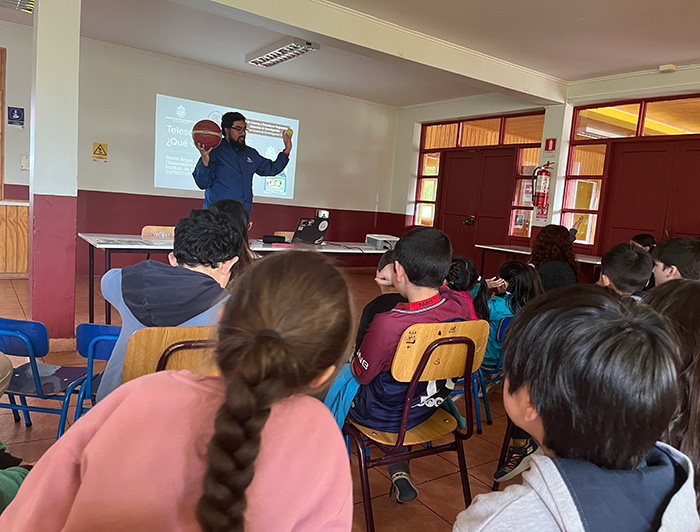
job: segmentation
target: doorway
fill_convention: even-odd
[[[451,239],[454,254],[464,256],[476,261],[482,255],[474,248],[474,244],[501,244],[506,243],[510,213],[513,196],[514,177],[517,158],[517,148],[504,148],[501,147],[450,151],[445,154],[445,170],[438,205],[438,228],[445,232]]]
[[[601,253],[620,242],[626,242],[637,233],[645,232],[654,235],[657,241],[682,236],[697,237],[700,233],[700,218],[697,214],[697,199],[700,195],[700,180],[697,176],[700,169],[700,140],[669,140],[613,143],[611,164],[606,193],[606,206],[601,235]]]

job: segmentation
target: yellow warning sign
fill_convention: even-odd
[[[108,154],[108,147],[106,143],[99,143],[93,142],[93,162],[102,162],[106,163]]]

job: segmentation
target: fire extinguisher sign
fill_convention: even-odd
[[[545,154],[549,155],[553,154],[556,150],[557,139],[555,138],[547,138],[549,139],[545,139],[544,148],[544,150]]]

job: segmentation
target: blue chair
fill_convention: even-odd
[[[84,406],[85,400],[89,399],[94,407],[96,400],[96,392],[102,377],[102,372],[94,374],[94,360],[108,360],[111,355],[121,330],[121,326],[104,325],[85,323],[79,325],[76,329],[76,341],[78,353],[87,359],[87,377],[84,383],[80,386],[74,419],[74,422],[89,409]]]
[[[496,365],[488,365],[482,364],[478,371],[479,384],[482,392],[482,397],[485,409],[487,424],[491,425],[492,421],[486,388],[486,385],[492,383],[501,381],[503,377],[500,373],[503,358],[502,355]],[[512,315],[501,319],[498,328],[496,337],[499,342],[502,342],[505,333],[513,317]],[[491,379],[484,379],[484,373],[490,373],[494,375]],[[477,414],[477,421],[479,416]]]
[[[29,411],[60,414],[57,435],[57,439],[63,434],[71,396],[84,381],[88,368],[53,365],[37,361],[37,359],[46,356],[49,348],[48,333],[45,326],[38,322],[0,318],[0,351],[8,355],[26,357],[30,360],[21,366],[14,369],[13,375],[6,393],[9,403],[0,403],[0,408],[12,409],[15,422],[20,422],[19,410],[23,412],[26,427],[32,426]],[[61,408],[55,408],[27,405],[27,397],[61,401]],[[19,399],[20,405],[16,403],[15,396]]]

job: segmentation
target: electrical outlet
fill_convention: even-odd
[[[30,162],[30,157],[27,155],[21,155],[20,162],[20,170],[29,170]]]

